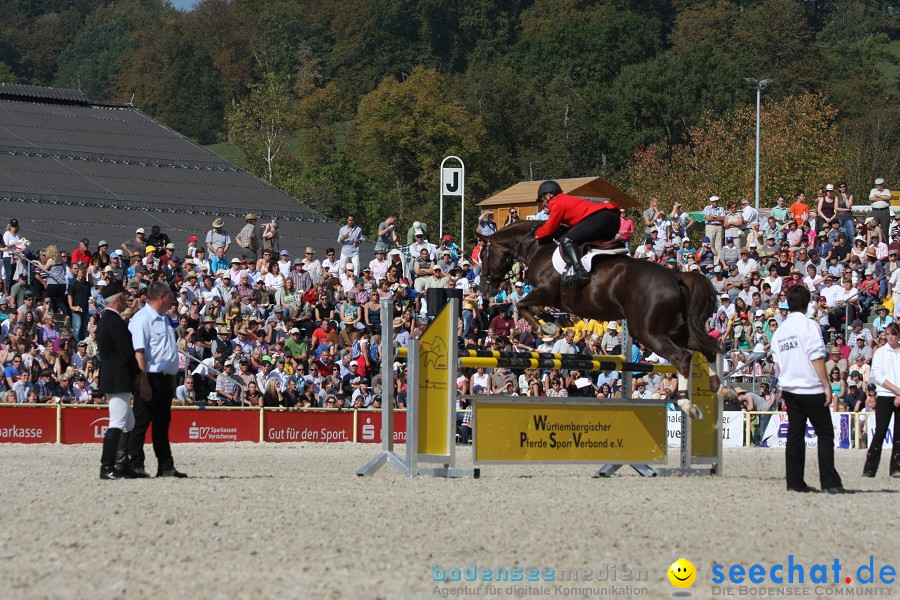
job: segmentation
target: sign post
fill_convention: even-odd
[[[459,245],[461,252],[464,247],[464,236],[465,232],[464,217],[464,192],[465,166],[462,160],[456,156],[448,156],[442,160],[440,167],[440,206],[439,229],[439,237],[443,237],[443,204],[444,196],[459,196],[461,201],[460,224],[461,229]],[[459,162],[459,167],[445,167],[446,162],[451,159]]]

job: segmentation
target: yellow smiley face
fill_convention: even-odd
[[[684,558],[680,558],[670,566],[667,573],[669,579],[673,586],[680,588],[686,588],[692,585],[696,578],[696,570],[693,564]]]

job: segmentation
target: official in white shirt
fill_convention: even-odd
[[[131,468],[138,473],[145,473],[143,447],[145,435],[151,422],[153,447],[158,463],[157,477],[188,477],[175,469],[169,441],[169,428],[171,420],[171,403],[175,389],[175,376],[178,370],[178,356],[175,333],[166,314],[171,307],[174,299],[171,288],[165,282],[155,282],[149,287],[147,304],[131,318],[129,325],[136,358],[141,371],[139,382],[140,391],[133,398],[135,423],[130,442]]]
[[[831,418],[828,408],[833,402],[832,391],[825,370],[826,353],[819,327],[804,315],[810,300],[810,292],[805,286],[795,285],[786,291],[789,314],[773,336],[771,344],[773,360],[779,369],[779,380],[789,419],[786,448],[786,471],[787,487],[788,491],[807,492],[817,491],[804,483],[806,422],[808,418],[818,438],[818,456],[821,490],[827,493],[845,493],[841,480],[834,466],[834,436]]]
[[[893,446],[889,470],[890,478],[900,478],[900,327],[894,322],[885,327],[884,332],[888,343],[878,348],[873,355],[872,366],[872,380],[876,384],[875,431],[869,447],[863,473],[863,477],[875,477],[880,459],[883,443],[885,439],[891,417],[894,417]]]

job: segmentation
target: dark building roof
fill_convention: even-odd
[[[133,237],[135,228],[159,225],[182,251],[190,234],[203,239],[215,216],[223,217],[232,239],[243,225],[246,212],[258,214],[260,224],[277,217],[281,247],[298,256],[308,244],[320,250],[335,245],[339,226],[321,214],[126,104],[91,102],[80,91],[0,83],[0,217],[18,218],[23,235],[39,248],[54,242],[62,248],[74,248],[82,237],[108,240],[112,248]]]

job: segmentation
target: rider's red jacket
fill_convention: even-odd
[[[560,192],[548,204],[550,215],[546,222],[535,231],[535,239],[541,239],[551,236],[560,225],[573,226],[589,215],[604,209],[618,210],[618,205],[612,202],[595,202],[566,194]]]

